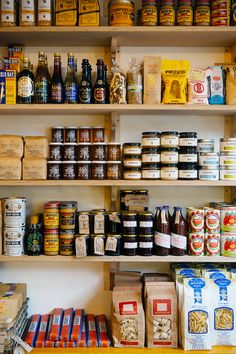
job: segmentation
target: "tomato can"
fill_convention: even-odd
[[[189,208],[187,211],[188,213],[188,218],[189,232],[191,233],[204,232],[204,221],[205,211],[202,209]]]
[[[58,255],[59,253],[59,230],[57,229],[53,229],[55,230],[44,230],[44,255],[53,256]]]
[[[205,236],[205,255],[208,256],[219,256],[220,254],[220,240],[221,238],[220,233],[206,233]]]
[[[4,228],[3,231],[3,245],[4,255],[9,256],[20,256],[24,255],[24,245],[25,227],[22,227],[18,228]]]
[[[77,207],[77,202],[75,201],[69,201],[67,202],[62,202],[60,206],[60,229],[63,230],[74,230],[75,228],[76,213]]]
[[[58,201],[50,201],[44,205],[44,225],[45,229],[59,229],[59,212],[60,202]]]
[[[211,25],[214,26],[229,26],[230,24],[230,0],[212,0],[211,9]]]
[[[17,228],[25,227],[26,225],[26,198],[7,198],[3,199],[3,225],[4,227]]]
[[[204,233],[190,233],[189,236],[189,255],[196,256],[203,256],[204,254]]]
[[[70,256],[75,254],[75,235],[74,230],[65,230],[60,232],[60,255]]]
[[[231,233],[234,232],[236,233],[236,206],[226,206],[221,208],[221,231],[222,233],[229,232]]]
[[[221,233],[221,256],[236,257],[236,233],[225,232],[227,233]]]
[[[134,16],[135,10],[135,6],[133,1],[129,0],[110,0],[108,8],[108,22],[109,26],[134,26],[134,22],[135,14]]]
[[[213,233],[220,232],[220,210],[216,209],[211,209],[207,208],[205,211],[205,228],[207,233]]]

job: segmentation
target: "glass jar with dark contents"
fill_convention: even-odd
[[[63,149],[63,160],[66,161],[77,161],[77,144],[75,143],[65,143]]]
[[[154,254],[160,256],[166,256],[170,254],[170,246],[171,248],[170,239],[170,225],[169,212],[168,207],[162,207],[157,209],[157,213],[156,213],[154,222],[155,238],[154,250]]]
[[[78,234],[90,234],[90,212],[88,211],[79,211],[76,216],[76,230]]]
[[[61,161],[48,161],[47,164],[47,179],[50,180],[58,180],[62,179],[61,169],[62,163]]]
[[[49,159],[52,161],[62,161],[62,157],[63,145],[62,143],[50,143],[49,146]]]
[[[92,161],[91,174],[93,180],[105,180],[107,175],[106,172],[107,172],[106,169],[107,165],[106,161]]]
[[[123,235],[122,240],[122,246],[123,244],[122,250],[122,254],[125,256],[136,256],[138,251],[138,246],[137,235]]]
[[[179,172],[178,170],[179,176],[179,180],[196,180],[198,176],[198,164],[196,163],[179,163]]]
[[[147,212],[138,213],[138,229],[139,235],[149,235],[153,236],[153,226],[154,216],[152,212],[145,211]]]
[[[120,210],[123,211],[127,211],[128,209],[127,202],[129,198],[134,192],[133,190],[124,190],[120,191]]]
[[[137,235],[138,228],[137,217],[137,213],[135,212],[125,211],[127,212],[122,212],[122,220],[123,234],[126,235]]]
[[[138,254],[141,256],[152,256],[153,254],[153,234],[152,236],[148,235],[139,235],[138,238]]]
[[[51,139],[52,143],[63,143],[64,141],[64,127],[52,127],[51,130]]]
[[[105,131],[104,127],[93,127],[92,130],[92,142],[95,143],[103,143],[105,140]]]
[[[87,180],[91,179],[91,161],[77,161],[77,179],[80,180]]]
[[[108,234],[106,240],[105,251],[105,255],[110,256],[120,256],[121,254],[121,242],[122,238],[121,234],[111,234],[113,235]]]
[[[107,179],[110,180],[118,180],[122,178],[122,168],[121,161],[107,161]]]
[[[80,161],[90,161],[91,159],[91,143],[78,143],[77,149],[78,159]]]
[[[174,213],[171,219],[171,254],[175,256],[182,256],[187,254],[187,223],[182,213],[182,208],[178,207],[174,207]]]
[[[90,235],[88,234],[75,234],[75,244],[76,256],[79,257],[84,257],[89,255],[89,245]]]
[[[121,144],[119,143],[112,142],[107,144],[107,160],[110,161],[120,161],[121,159]]]
[[[111,235],[114,235],[121,234],[122,230],[121,215],[121,213],[119,212],[113,211],[109,211],[111,212],[107,212],[107,233]]]
[[[75,180],[76,178],[76,161],[63,161],[62,164],[62,174],[63,180]]]
[[[77,142],[80,143],[91,143],[91,127],[79,127],[77,131]]]
[[[107,219],[105,211],[101,211],[95,210],[90,213],[90,229],[92,234],[105,234],[106,232],[106,221]]]
[[[106,161],[106,144],[104,143],[94,143],[93,145],[92,143],[91,154],[91,159],[94,161]]]
[[[77,143],[77,127],[65,127],[65,143]]]
[[[90,249],[89,254],[92,256],[104,256],[105,254],[105,242],[106,238],[104,234],[91,234],[89,241],[90,244],[89,251]]]

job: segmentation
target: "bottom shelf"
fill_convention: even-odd
[[[121,353],[130,354],[181,354],[185,353],[194,354],[236,354],[236,347],[215,347],[210,351],[185,351],[182,349],[168,349],[170,348],[150,349],[146,348],[142,349],[134,349],[130,348],[126,349],[116,348],[78,348],[74,349],[72,348],[64,349],[58,348],[52,349],[54,348],[35,349],[31,352],[32,354],[59,353],[75,353],[80,354],[78,353],[85,354],[123,354]]]

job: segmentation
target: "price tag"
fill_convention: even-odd
[[[76,257],[83,257],[87,256],[86,241],[85,237],[81,236],[77,237],[76,238],[76,243],[75,241],[76,247]]]
[[[97,255],[104,255],[104,242],[103,238],[99,237],[94,237],[94,253]]]
[[[117,238],[113,237],[108,237],[106,243],[106,245],[105,250],[107,251],[111,251],[116,252],[117,248]]]

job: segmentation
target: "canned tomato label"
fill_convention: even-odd
[[[217,231],[220,231],[220,210],[214,209],[209,209],[211,210],[206,210],[205,222],[206,230],[209,233]]]
[[[7,199],[3,199],[3,221],[4,227],[12,227],[17,228],[26,226],[26,198],[5,198]]]
[[[236,232],[236,207],[226,207],[221,209],[221,230],[223,233],[226,232]]]
[[[192,208],[194,209],[189,209],[188,213],[189,227],[189,231],[193,233],[203,231],[204,229],[204,214],[205,216],[204,210],[200,209],[196,209]]]
[[[204,233],[190,233],[189,236],[189,251],[190,255],[196,256],[200,256],[204,255]]]
[[[46,230],[44,233],[44,254],[49,256],[58,255],[59,253],[59,230]]]
[[[205,233],[205,255],[210,256],[216,256],[220,255],[220,234],[211,234],[207,233],[206,235]]]
[[[134,20],[135,16],[134,13],[135,9],[133,1],[127,0],[111,0],[109,4],[109,8],[108,19],[109,26],[134,26]]]
[[[11,256],[19,256],[24,255],[24,245],[25,227],[21,227],[23,228],[4,228],[3,231],[3,243],[4,255]]]
[[[221,255],[223,256],[236,257],[236,233],[222,233],[221,236]]]

